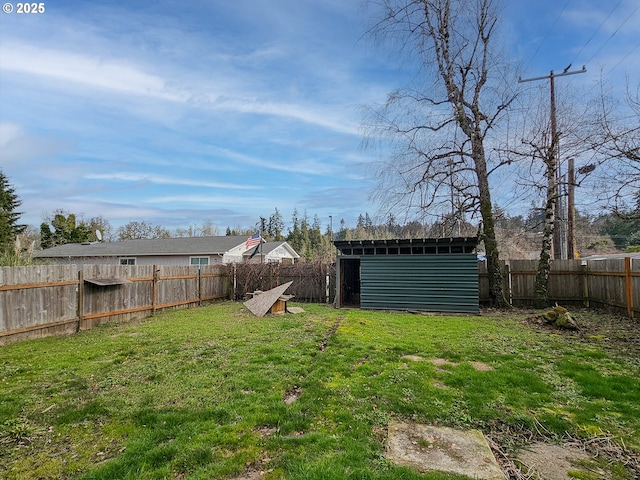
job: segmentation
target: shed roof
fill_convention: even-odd
[[[446,238],[428,238],[414,239],[410,238],[349,240],[344,240],[334,241],[334,244],[341,255],[357,255],[402,253],[419,254],[442,253],[472,253],[478,244],[478,237],[448,237]]]
[[[140,256],[185,255],[201,255],[222,254],[246,242],[246,236],[211,236],[207,237],[191,237],[131,240],[112,242],[100,242],[85,244],[74,243],[62,245],[37,252],[33,256],[43,258],[78,257]]]
[[[451,244],[477,246],[478,242],[478,237],[446,237],[444,238],[414,238],[374,239],[352,240],[337,240],[333,243],[339,247],[372,246],[433,246]]]

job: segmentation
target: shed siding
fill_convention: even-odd
[[[446,255],[392,256],[361,256],[361,308],[366,309],[391,310],[414,310],[436,312],[479,313],[478,274],[477,259],[475,254],[450,254]]]

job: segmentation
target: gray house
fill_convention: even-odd
[[[201,265],[252,262],[294,263],[300,257],[286,241],[272,242],[264,242],[258,248],[254,246],[247,248],[246,244],[247,236],[212,236],[208,237],[193,237],[131,240],[114,242],[100,242],[67,244],[35,252],[33,257],[52,260],[58,263],[68,263],[80,266],[87,264],[131,265]]]

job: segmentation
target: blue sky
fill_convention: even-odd
[[[407,84],[411,69],[362,35],[372,20],[361,0],[217,0],[136,2],[132,1],[44,1],[44,14],[15,14],[0,13],[0,166],[22,199],[22,222],[35,225],[57,208],[88,217],[102,215],[116,227],[133,220],[143,220],[173,229],[210,221],[219,227],[252,227],[261,215],[268,217],[277,207],[288,222],[294,209],[319,217],[325,226],[332,215],[335,227],[341,218],[353,227],[360,212],[375,215],[378,207],[368,199],[372,186],[362,169],[377,153],[361,148],[361,106],[384,102],[387,92]],[[593,84],[603,75],[612,85],[636,84],[640,75],[640,4],[635,0],[506,0],[502,26],[507,58],[521,65],[524,76],[541,76],[573,64],[574,69],[586,64],[589,73],[563,78],[564,89]]]

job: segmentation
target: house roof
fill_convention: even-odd
[[[294,258],[300,258],[296,251],[285,241],[275,241],[273,242],[265,242],[262,244],[261,251],[263,255],[267,255],[282,245]],[[256,248],[253,247],[243,253],[243,256],[251,256]]]
[[[247,236],[211,236],[209,237],[191,237],[131,240],[112,242],[98,242],[86,244],[66,244],[36,252],[33,256],[43,258],[76,257],[145,256],[180,255],[201,255],[222,254],[245,243]]]

